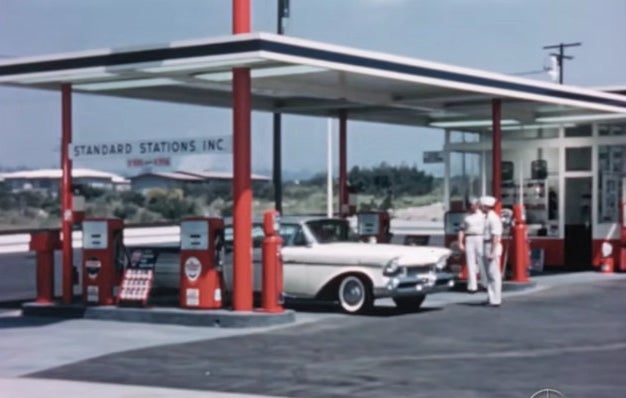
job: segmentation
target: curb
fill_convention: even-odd
[[[67,305],[58,303],[46,304],[31,302],[22,305],[22,316],[53,317],[67,319],[84,319],[161,324],[207,327],[240,328],[250,328],[274,326],[295,323],[295,311],[287,310],[281,313],[265,313],[260,311],[244,312],[235,312],[227,310],[188,310],[177,308],[122,308],[114,306],[85,306],[81,304],[71,304]]]

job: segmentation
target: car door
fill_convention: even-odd
[[[311,298],[317,293],[317,289],[309,282],[310,271],[312,266],[309,262],[311,246],[309,243],[302,227],[298,225],[294,227],[293,233],[287,234],[282,233],[284,241],[282,250],[283,270],[284,291],[287,297]]]

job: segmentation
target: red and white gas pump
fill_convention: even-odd
[[[369,211],[367,212],[361,212],[357,214],[357,229],[360,240],[364,242],[379,243],[388,243],[391,241],[390,224],[390,217],[388,212],[384,211]]]
[[[184,308],[213,309],[218,309],[222,307],[222,284],[220,275],[224,237],[224,221],[220,218],[190,218],[181,222],[180,279],[180,306]]]
[[[126,262],[126,255],[123,242],[123,234],[124,222],[120,219],[112,219],[103,218],[99,219],[87,219],[82,223],[83,236],[82,298],[86,304],[105,305],[114,305],[118,289]]]
[[[281,251],[282,245],[282,239],[280,235],[280,214],[274,210],[269,210],[264,213],[264,220],[263,227],[265,236],[263,241],[262,248],[263,273],[262,274],[262,310],[265,312],[278,313],[283,312],[282,302],[283,300],[283,267]]]

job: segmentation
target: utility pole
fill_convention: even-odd
[[[544,46],[543,49],[557,49],[560,51],[557,53],[552,53],[549,55],[555,56],[557,60],[557,64],[559,69],[558,73],[559,80],[559,84],[563,84],[563,59],[571,60],[575,57],[571,56],[564,55],[564,50],[568,47],[573,47],[580,46],[583,44],[580,42],[575,43],[561,43],[554,45]]]
[[[281,134],[281,114],[278,112],[273,112],[273,177],[274,193],[275,209],[282,214],[282,152],[281,143],[282,139]],[[289,17],[289,0],[277,0],[277,33],[281,36],[284,32],[284,27],[285,19]]]

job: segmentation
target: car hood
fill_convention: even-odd
[[[332,243],[316,244],[308,248],[306,256],[309,261],[325,263],[330,262],[350,264],[373,265],[378,265],[383,266],[393,258],[398,258],[399,265],[404,266],[415,266],[433,264],[437,263],[442,257],[447,258],[452,252],[448,249],[439,247],[423,246],[410,246],[390,244],[377,244],[354,242],[343,242],[341,243]],[[287,261],[290,254],[288,248],[283,248],[283,255]]]

